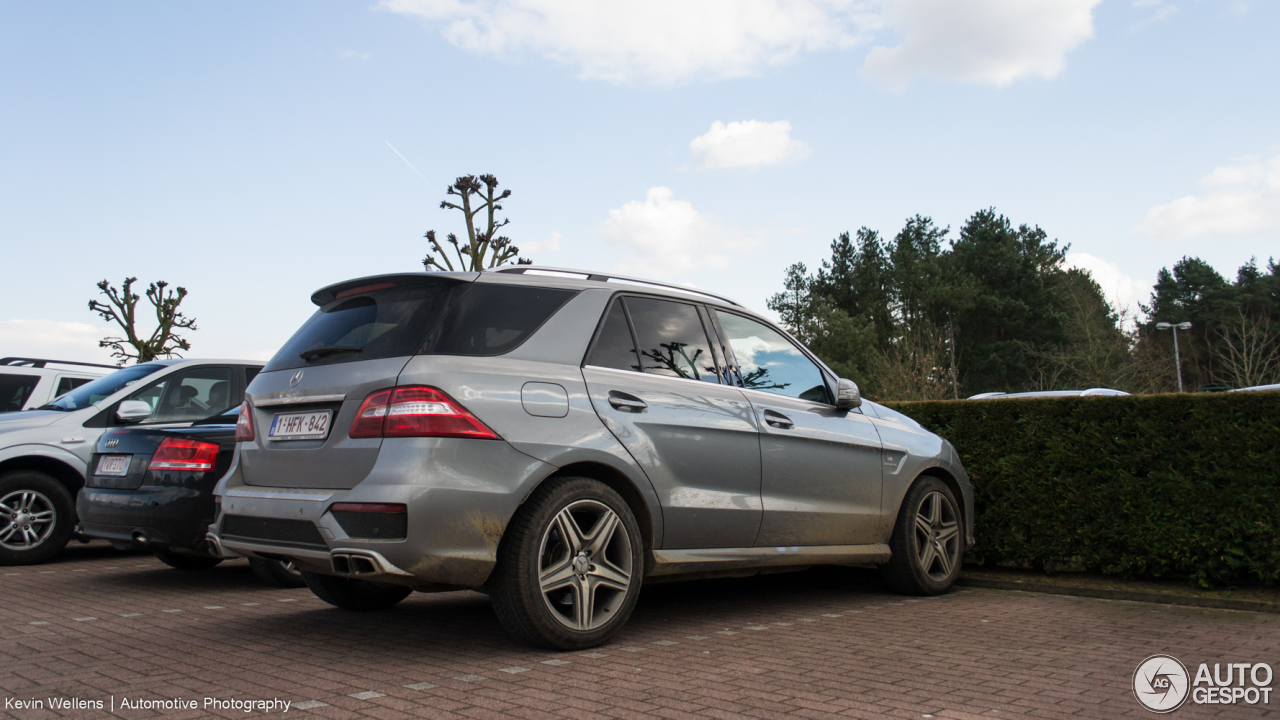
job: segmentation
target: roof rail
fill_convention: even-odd
[[[95,367],[108,368],[114,370],[120,369],[116,366],[110,365],[84,362],[34,358],[15,357],[0,358],[0,366],[29,366],[33,368],[43,368],[49,363],[61,365],[71,365]]]
[[[509,274],[523,274],[529,271],[564,274],[582,276],[582,279],[599,282],[620,281],[637,284],[672,289],[686,293],[708,297],[724,302],[737,307],[744,307],[741,303],[721,295],[685,286],[615,274],[555,267],[532,265],[520,265],[496,268],[484,271]]]

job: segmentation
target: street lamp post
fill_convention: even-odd
[[[1192,327],[1192,322],[1184,322],[1175,324],[1164,322],[1160,322],[1155,325],[1158,330],[1171,330],[1173,334],[1173,338],[1175,351],[1175,362],[1177,371],[1178,391],[1180,393],[1184,392],[1181,371],[1180,357],[1177,336],[1177,329],[1188,330]]]

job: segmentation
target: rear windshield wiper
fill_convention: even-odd
[[[298,354],[302,360],[307,361],[341,353],[356,352],[362,352],[362,348],[353,346],[347,346],[340,345],[310,349]]]

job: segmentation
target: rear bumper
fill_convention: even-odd
[[[128,490],[84,487],[78,494],[76,509],[83,535],[115,542],[140,543],[153,548],[202,553],[206,552],[205,535],[209,518],[214,515],[214,502],[210,493],[179,487],[145,486]]]
[[[477,588],[484,584],[495,565],[498,546],[507,523],[529,491],[556,468],[519,452],[505,442],[430,438],[407,438],[384,441],[374,470],[352,489],[299,489],[246,485],[236,460],[215,491],[222,497],[222,515],[209,530],[208,542],[227,551],[252,557],[292,560],[300,570],[324,574],[367,577],[417,588]],[[351,537],[330,511],[333,503],[401,503],[407,508],[407,531],[402,539]],[[233,534],[226,526],[227,516],[240,516]]]

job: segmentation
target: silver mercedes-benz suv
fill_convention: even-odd
[[[251,383],[241,414],[236,458],[217,490],[222,508],[208,540],[223,553],[293,561],[317,596],[343,609],[387,609],[413,592],[476,589],[488,593],[504,627],[537,645],[571,650],[601,644],[618,631],[636,603],[642,581],[654,578],[751,574],[763,568],[880,564],[886,583],[903,593],[936,594],[951,588],[973,538],[973,493],[953,446],[897,412],[861,398],[855,383],[838,377],[788,334],[729,299],[677,286],[587,272],[520,266],[479,273],[415,273],[361,278],[323,288],[311,297],[318,309]]]

